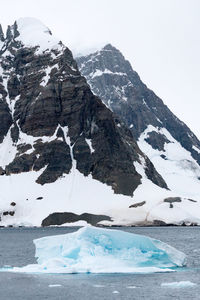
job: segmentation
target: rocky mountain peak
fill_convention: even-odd
[[[53,41],[57,40],[53,37],[51,32],[49,28],[46,26],[39,20],[35,18],[32,18],[28,17],[26,18],[22,18],[18,19],[15,23],[20,36],[20,39],[23,40],[25,45],[29,43],[30,43],[30,39],[33,43],[37,43],[36,44],[41,40],[39,39],[44,38],[45,42],[49,43],[52,39]],[[31,46],[33,45],[32,43]]]
[[[12,26],[8,25],[6,33],[6,38],[8,42],[12,41],[12,40],[17,38],[20,34],[18,30],[18,26],[16,20]]]
[[[87,79],[94,93],[100,97],[109,108],[119,115],[122,119],[130,128],[135,138],[138,139],[140,135],[147,127],[149,125],[156,127],[164,127],[171,133],[173,137],[179,141],[183,147],[190,151],[195,160],[200,164],[200,152],[194,150],[193,146],[200,149],[200,143],[197,138],[186,125],[171,112],[159,97],[144,84],[137,73],[133,70],[131,65],[124,57],[121,52],[111,45],[109,43],[101,50],[86,56],[76,58],[81,72]],[[105,51],[106,48],[110,51]]]
[[[88,68],[87,72],[89,72],[90,77],[94,77],[99,75],[101,73],[97,73],[100,72],[107,73],[108,75],[109,72],[116,73],[120,72],[121,73],[129,72],[131,67],[128,61],[126,61],[124,57],[120,51],[110,44],[108,44],[105,46],[100,50],[86,56],[87,57],[87,62],[91,60],[92,64],[87,64],[86,68],[84,65],[86,61],[84,58],[83,61],[83,66],[81,66],[82,61],[82,57],[78,57],[77,59],[80,66],[80,70],[84,68],[85,72]]]
[[[100,97],[105,104],[127,125],[138,142],[141,149],[146,153],[167,182],[170,188],[176,191],[181,192],[185,195],[188,195],[187,188],[192,182],[193,190],[198,194],[200,174],[200,142],[191,130],[180,120],[174,115],[158,96],[143,83],[137,73],[133,70],[131,65],[116,48],[109,44],[99,51],[77,58],[79,68],[83,76],[85,76],[94,94]],[[185,182],[183,189],[181,182]]]
[[[105,45],[102,49],[103,50],[107,50],[111,51],[116,50],[114,51],[118,50],[111,44],[109,43]]]
[[[36,54],[41,54],[45,51],[47,52],[52,50],[57,51],[61,50],[63,46],[60,40],[54,37],[48,27],[47,27],[40,21],[34,18],[21,18],[15,22],[12,26],[9,25],[6,32],[6,41],[5,39],[6,47],[3,45],[2,50],[9,47],[10,44],[12,48],[14,45],[16,49],[17,47],[24,46],[24,47],[31,48],[35,47]],[[2,37],[3,39],[3,34]]]

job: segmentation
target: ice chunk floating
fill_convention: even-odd
[[[129,233],[123,231],[90,227],[84,227],[73,233],[61,235],[44,237],[39,239],[34,240],[36,250],[37,264],[25,266],[26,267],[9,269],[8,271],[20,272],[59,273],[141,273],[164,272],[172,271],[177,267],[181,267],[185,265],[185,254],[162,242],[145,236]]]
[[[162,283],[161,286],[166,287],[176,288],[180,288],[193,287],[197,285],[198,284],[188,281],[182,281],[178,282],[174,282],[166,283]]]

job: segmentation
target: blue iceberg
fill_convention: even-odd
[[[141,273],[164,272],[172,271],[177,267],[182,267],[186,264],[185,254],[162,242],[142,235],[134,234],[122,231],[92,227],[84,227],[73,233],[61,235],[44,237],[39,239],[34,240],[36,251],[35,255],[37,259],[37,264],[27,266],[20,268],[13,268],[12,271],[17,272],[67,273]]]

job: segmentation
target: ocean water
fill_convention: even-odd
[[[0,299],[32,299],[55,299],[77,300],[114,299],[146,299],[150,300],[161,299],[185,299],[189,300],[196,299],[200,299],[200,227],[136,227],[128,228],[124,227],[119,229],[122,230],[145,235],[158,239],[171,245],[184,252],[187,256],[187,267],[181,268],[178,272],[168,273],[144,274],[57,274],[28,274],[0,272]],[[7,266],[24,266],[32,263],[36,263],[34,256],[34,246],[31,240],[44,236],[68,233],[76,230],[79,228],[58,228],[0,228],[0,268]],[[180,282],[183,281],[189,281],[197,285],[185,284],[162,285],[165,283]]]

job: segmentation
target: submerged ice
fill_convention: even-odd
[[[75,232],[62,235],[44,237],[39,239],[34,240],[36,250],[35,255],[37,259],[37,264],[27,266],[20,268],[13,268],[12,271],[17,272],[31,272],[54,273],[111,273],[116,272],[131,273],[144,273],[172,271],[175,267],[180,267],[185,265],[185,254],[160,241],[145,236],[129,233],[123,231],[90,227],[84,227]]]

